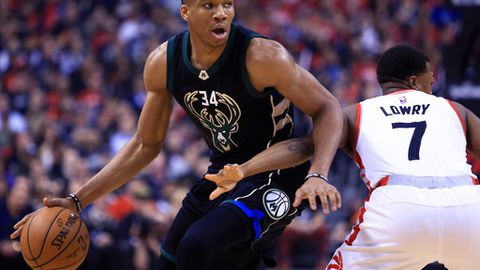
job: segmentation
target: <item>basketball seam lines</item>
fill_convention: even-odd
[[[47,232],[42,242],[42,247],[41,247],[39,255],[36,257],[34,257],[35,263],[37,259],[40,258],[41,255],[43,251],[47,237],[48,237],[49,233],[52,228],[53,223],[55,222],[57,218],[62,212],[66,210],[67,209],[62,209],[54,218],[51,223]],[[37,264],[38,266],[38,263]]]
[[[43,269],[37,262],[34,256],[30,246],[29,236],[30,232],[30,226],[33,221],[33,220],[36,215],[37,214],[34,214],[29,221],[27,231],[27,238],[26,240],[28,248],[32,257],[33,258],[29,261],[33,261],[37,266],[38,268],[39,266],[41,270],[43,270]]]
[[[80,225],[78,229],[72,239],[59,253],[49,260],[38,266],[43,266],[48,263],[55,259],[56,258],[66,250],[76,238],[76,237],[80,231],[83,225],[83,221],[82,223],[79,216],[78,218],[80,223]]]
[[[49,269],[47,270],[57,270],[64,269],[68,267],[72,266],[76,264],[84,259],[84,257],[81,257],[80,259],[73,263],[59,268],[55,268]],[[60,252],[57,256],[61,254],[64,251]],[[80,225],[83,226],[83,224]]]

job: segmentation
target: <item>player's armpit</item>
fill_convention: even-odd
[[[480,159],[480,118],[474,114],[474,113],[469,110],[467,110],[466,124],[467,126],[467,147],[470,152],[476,156],[476,158]]]
[[[476,156],[476,158],[480,159],[480,118],[464,106],[457,102],[452,101],[450,102],[462,118],[465,125],[466,133],[467,144],[467,148],[472,154]]]

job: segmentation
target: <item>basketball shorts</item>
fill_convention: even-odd
[[[330,270],[337,269],[359,270],[368,269],[411,270],[421,269],[430,262],[437,261],[445,265],[446,269],[465,270],[474,270],[480,268],[480,257],[478,253],[480,246],[480,235],[478,231],[480,224],[480,186],[471,184],[459,186],[436,188],[420,188],[415,186],[397,185],[389,185],[378,187],[372,191],[369,199],[360,210],[357,223],[342,245],[338,248],[326,269]]]
[[[187,195],[162,248],[162,256],[169,256],[173,258],[179,243],[188,227],[204,215],[217,207],[228,207],[236,211],[250,230],[253,237],[248,244],[251,256],[260,257],[266,265],[272,266],[276,264],[272,256],[274,248],[282,232],[295,216],[300,214],[302,208],[296,208],[292,206],[296,190],[304,183],[304,177],[308,171],[310,164],[308,162],[296,167],[258,175],[246,178],[238,183],[233,190],[212,201],[209,200],[209,195],[216,187],[214,183],[204,179],[195,184]],[[217,223],[222,221],[216,219]]]

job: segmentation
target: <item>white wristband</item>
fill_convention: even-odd
[[[321,179],[327,182],[329,182],[327,177],[321,174],[317,173],[309,173],[309,175],[308,173],[304,179],[307,180],[312,177],[316,177]]]

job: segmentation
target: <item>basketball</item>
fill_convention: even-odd
[[[26,262],[32,269],[47,270],[59,269],[64,270],[72,270],[78,268],[85,258],[87,254],[89,246],[89,236],[87,228],[85,224],[76,213],[68,209],[59,207],[52,207],[50,208],[43,208],[32,215],[25,224],[21,234],[20,242],[22,255]]]

